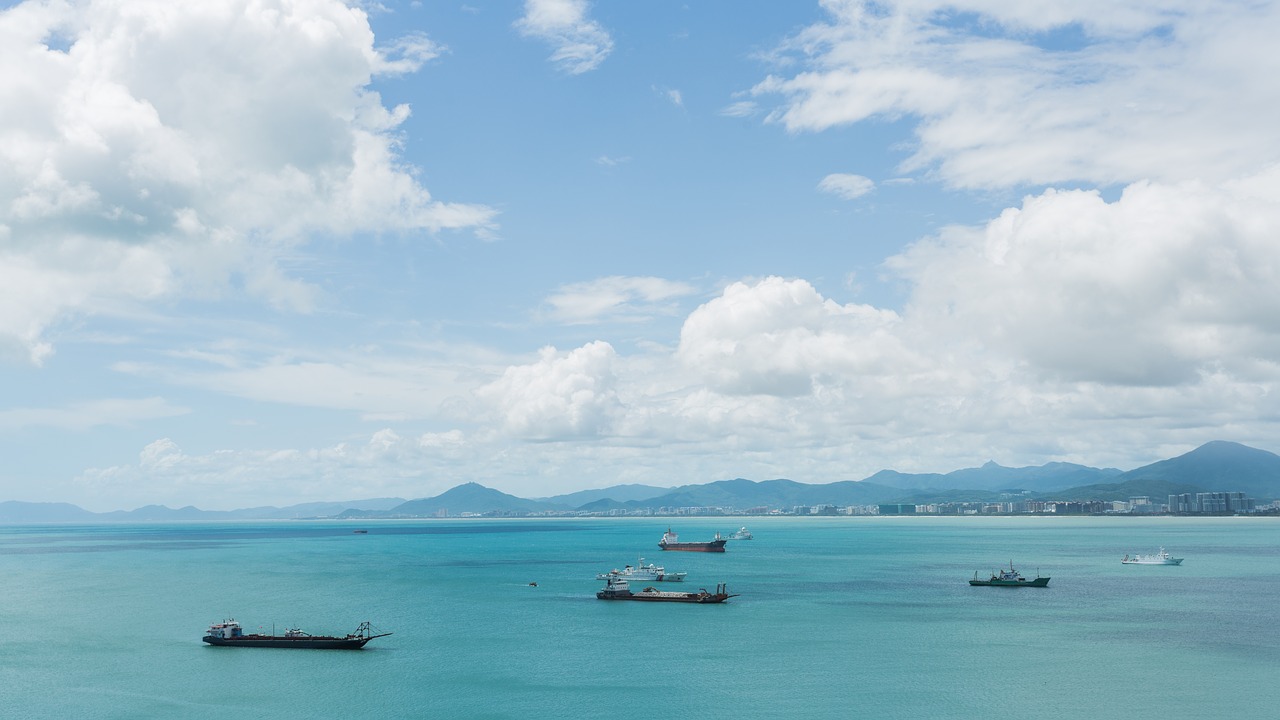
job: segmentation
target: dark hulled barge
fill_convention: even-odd
[[[713,541],[703,542],[678,542],[678,535],[669,528],[659,541],[659,547],[665,551],[717,552],[724,553],[727,539],[721,537],[720,533],[716,533]]]
[[[310,635],[297,628],[286,630],[285,635],[245,634],[240,624],[233,619],[211,625],[206,636],[202,638],[203,642],[216,646],[309,649],[360,649],[372,639],[391,635],[392,633],[374,633],[369,622],[362,623],[356,631],[345,636],[326,636]]]
[[[626,600],[656,602],[670,602],[708,604],[721,603],[738,594],[728,594],[726,584],[718,584],[714,593],[701,589],[697,592],[678,592],[660,591],[655,588],[647,587],[637,592],[630,591],[628,580],[609,578],[606,582],[606,586],[596,594],[598,599],[607,600]]]

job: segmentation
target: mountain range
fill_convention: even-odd
[[[780,508],[826,504],[842,506],[905,503],[988,501],[1012,494],[1032,500],[1124,500],[1134,496],[1148,496],[1160,503],[1169,494],[1205,492],[1242,492],[1261,501],[1280,498],[1280,455],[1232,442],[1212,441],[1186,454],[1125,472],[1112,468],[1102,469],[1068,463],[1012,468],[989,462],[980,467],[963,469],[944,474],[909,474],[885,469],[863,480],[810,485],[786,479],[754,481],[739,478],[670,488],[642,485],[623,485],[536,499],[519,498],[475,483],[465,483],[434,497],[414,499],[381,498],[340,502],[319,502],[280,507],[259,507],[225,511],[205,511],[191,506],[175,509],[154,505],[133,510],[96,513],[65,503],[0,502],[0,522],[202,521],[338,517],[343,518],[422,517],[484,513],[523,514],[570,511],[595,512],[687,507]]]

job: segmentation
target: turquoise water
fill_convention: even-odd
[[[299,522],[174,525],[0,527],[0,718],[558,718],[596,714],[666,718],[1027,718],[1273,718],[1280,698],[1280,524],[1262,519],[1082,518],[750,518],[754,541],[731,541],[726,554],[661,553],[656,546],[667,520],[500,520],[351,523]],[[719,607],[596,601],[594,575],[642,557],[688,574],[687,590],[724,582],[740,596]],[[311,632],[344,634],[366,619],[392,634],[360,652],[212,648],[199,641],[208,624],[232,615],[251,630],[298,625]],[[1053,576],[1047,589],[970,588],[965,580],[1011,560],[1025,573]],[[737,529],[735,519],[696,518],[670,523],[687,541]],[[1153,552],[1160,544],[1187,560],[1182,567],[1122,566],[1123,553]]]

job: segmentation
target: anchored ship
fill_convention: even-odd
[[[752,540],[754,535],[745,527],[741,527],[739,530],[729,535],[727,539],[736,540]]]
[[[697,592],[674,592],[660,591],[652,587],[647,587],[637,592],[631,591],[627,580],[610,578],[606,580],[606,586],[595,594],[599,600],[627,600],[657,602],[670,602],[708,604],[721,603],[738,594],[728,594],[726,584],[718,584],[714,593],[701,589]]]
[[[1160,547],[1158,553],[1153,555],[1136,555],[1131,556],[1127,554],[1122,559],[1122,564],[1168,565],[1180,565],[1184,558],[1174,558],[1162,547]]]
[[[203,642],[217,646],[313,649],[360,649],[372,639],[386,636],[393,633],[374,633],[369,622],[363,622],[355,632],[342,637],[310,635],[297,628],[289,629],[282,635],[245,634],[240,624],[231,618],[211,625],[206,636],[202,638]]]
[[[1013,568],[1012,561],[1008,570],[1001,570],[991,575],[990,579],[979,579],[976,571],[974,578],[968,581],[971,586],[1025,587],[1047,587],[1050,577],[1040,577],[1038,573],[1036,579],[1028,580]]]
[[[659,541],[659,547],[665,551],[719,552],[725,552],[725,545],[728,539],[722,537],[718,531],[713,540],[706,542],[679,542],[677,534],[669,528]]]
[[[622,571],[615,569],[607,573],[597,574],[597,580],[606,580],[610,578],[641,581],[654,581],[681,582],[687,574],[686,572],[667,572],[664,567],[651,563],[645,566],[644,558],[640,558],[638,566],[626,565]]]

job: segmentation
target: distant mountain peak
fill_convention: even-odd
[[[1280,497],[1280,455],[1234,442],[1217,440],[1208,442],[1185,454],[1128,471],[1121,476],[1120,480],[1159,479],[1200,487],[1207,491],[1234,491],[1243,492],[1260,499]]]
[[[1220,440],[1214,440],[1205,443],[1183,456],[1199,455],[1216,457],[1225,455],[1236,456],[1252,456],[1256,457],[1275,456],[1275,454],[1235,442]]]

